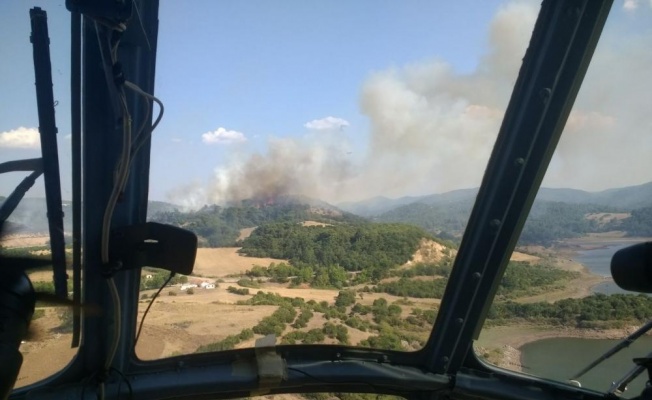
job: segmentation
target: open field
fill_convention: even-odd
[[[222,277],[237,274],[241,274],[256,265],[268,267],[270,263],[287,262],[287,260],[281,260],[269,258],[264,258],[248,257],[242,256],[238,253],[239,247],[232,247],[228,248],[198,248],[197,255],[193,273],[197,275],[208,277]]]
[[[0,240],[0,245],[4,247],[10,248],[33,247],[40,246],[44,246],[48,243],[50,239],[48,235],[40,235],[18,234],[13,235],[8,235]]]
[[[240,287],[236,282],[238,278],[228,277],[242,274],[256,265],[267,266],[271,263],[286,261],[267,258],[243,257],[237,253],[239,248],[198,248],[195,273],[204,277],[227,278],[228,282],[219,283],[216,289],[195,288],[192,295],[180,290],[179,286],[165,288],[148,314],[136,352],[141,359],[149,360],[176,355],[194,353],[199,346],[221,341],[230,335],[236,335],[246,328],[251,328],[278,309],[276,305],[237,305],[238,301],[247,300],[259,291],[275,293],[285,297],[326,302],[332,307],[340,290],[303,287],[290,287],[286,284],[262,282],[259,289],[249,288],[249,295],[237,295],[226,291],[229,286]],[[24,385],[45,377],[64,366],[76,352],[70,349],[70,335],[54,335],[48,329],[59,324],[57,315],[49,312],[37,321],[46,339],[21,346],[26,359],[19,383]],[[520,367],[520,353],[517,349],[525,343],[547,337],[580,335],[577,330],[563,330],[520,325],[508,327],[491,327],[484,330],[477,345],[486,350],[500,349],[501,359],[494,362],[517,371]],[[517,299],[525,302],[550,301],[571,297],[582,297],[588,295],[592,286],[603,279],[590,274],[585,267],[569,259],[575,243],[571,243],[559,257],[558,249],[523,249],[527,252],[514,252],[511,259],[515,261],[535,262],[555,255],[554,265],[565,270],[580,272],[580,277],[567,283],[558,291]],[[381,293],[362,293],[357,286],[356,303],[370,307],[376,299],[384,298],[389,304],[398,303],[402,309],[401,318],[406,318],[414,309],[431,310],[439,306],[440,299],[405,298]],[[427,242],[419,251],[415,261],[432,261],[441,257],[444,249]],[[343,323],[338,318],[328,320],[325,314],[315,311],[303,331],[322,328],[326,322]],[[355,345],[377,333],[347,327],[349,343]],[[154,290],[140,292],[149,298],[139,302],[139,322]],[[38,271],[31,276],[35,280],[51,280],[51,271]],[[261,334],[236,344],[236,348],[252,347]],[[42,362],[43,352],[61,361],[61,366]],[[427,325],[423,331],[414,334],[424,340],[430,330]],[[579,246],[593,246],[596,239],[579,241]],[[326,338],[323,343],[337,343],[336,339]],[[284,335],[294,330],[289,325],[285,327]],[[362,320],[371,321],[371,315],[366,315]],[[415,350],[411,343],[406,349]]]
[[[72,336],[70,333],[62,334],[52,332],[51,329],[60,325],[60,321],[57,313],[61,311],[61,308],[48,307],[43,309],[46,311],[44,316],[33,321],[31,325],[31,337],[20,346],[20,350],[23,356],[23,365],[19,376],[16,383],[16,387],[25,386],[36,382],[49,376],[54,372],[59,370],[66,366],[73,358],[77,352],[77,349],[71,349],[71,340]]]
[[[200,301],[192,302],[178,301],[175,297],[162,296],[160,301],[155,304],[147,317],[136,351],[139,358],[146,360],[156,359],[177,354],[184,354],[193,353],[200,345],[204,345],[224,339],[228,335],[238,334],[243,328],[256,325],[261,319],[275,311],[277,307],[273,306],[257,306],[226,304],[218,304],[207,302],[197,296]],[[139,307],[139,321],[144,311],[144,307]],[[186,294],[183,298],[196,298]]]

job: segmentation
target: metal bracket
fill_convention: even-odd
[[[118,228],[113,231],[110,243],[110,261],[111,273],[118,270],[138,268],[146,266],[154,267],[185,275],[192,274],[196,256],[197,244],[197,236],[191,232],[174,226],[151,222]]]

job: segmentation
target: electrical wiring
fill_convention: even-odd
[[[122,139],[122,150],[119,159],[116,164],[116,172],[114,178],[113,186],[103,217],[100,248],[100,257],[103,265],[109,264],[109,236],[112,218],[118,199],[126,184],[128,176],[131,153],[131,118],[126,100],[124,89],[120,89],[120,99],[122,111],[123,132]],[[121,304],[119,294],[113,277],[109,277],[107,281],[110,291],[113,304],[114,314],[114,332],[113,339],[105,363],[105,370],[109,370],[116,355],[120,340],[121,332]],[[99,383],[100,399],[105,399],[105,382]],[[95,26],[99,46],[101,47],[103,42],[100,35],[98,23],[96,21]],[[115,59],[116,53],[108,42],[112,65],[115,65]],[[104,55],[101,48],[100,53],[104,59]],[[117,50],[118,43],[114,46]]]
[[[121,319],[120,300],[115,282],[112,277],[107,280],[111,293],[113,300],[117,305],[115,313],[115,319],[114,323],[115,329],[115,333],[118,334],[118,339],[121,328]],[[111,348],[109,352],[109,357],[107,357],[105,365],[105,370],[110,368],[117,351],[119,340],[114,340]]]
[[[100,249],[101,262],[105,266],[109,264],[109,243],[112,219],[119,197],[123,192],[127,182],[132,161],[134,156],[147,141],[162,119],[164,111],[163,103],[156,97],[147,93],[132,82],[125,81],[119,89],[119,98],[122,114],[122,150],[115,167],[113,186],[104,213],[102,223]],[[105,361],[105,371],[110,371],[119,346],[121,334],[121,300],[113,277],[108,277],[107,282],[109,287],[114,308],[114,333],[112,342]],[[125,93],[125,88],[133,91],[145,100],[146,108],[145,116],[135,135],[132,135],[132,121]],[[119,37],[113,44],[110,35],[116,30],[119,36],[124,29],[117,29],[108,27],[114,30],[108,32],[104,42],[100,34],[100,28],[97,20],[95,26],[100,52],[105,68],[107,64],[104,59],[103,43],[106,43],[111,63],[110,65],[116,65],[117,61],[119,42]],[[135,340],[134,345],[136,344],[140,335],[145,318],[155,299],[175,274],[172,273],[152,299],[141,321]],[[151,101],[156,102],[161,110],[151,128],[147,133],[147,126],[152,110]],[[99,394],[101,399],[105,399],[105,382],[99,382]]]
[[[169,276],[166,280],[152,297],[146,309],[140,322],[134,342],[134,347],[135,347],[139,339],[143,326],[146,317],[150,309],[154,302],[161,292],[168,284],[175,275],[172,271]]]
[[[131,118],[128,111],[124,92],[121,92],[121,98],[124,113],[123,120],[123,147],[121,157],[117,164],[117,170],[113,188],[104,214],[102,227],[101,254],[101,262],[105,265],[109,263],[109,236],[112,216],[119,197],[124,188],[128,177],[131,153]]]
[[[160,110],[158,115],[156,119],[152,125],[149,135],[143,136],[142,134],[143,130],[139,128],[139,131],[134,140],[135,144],[132,150],[132,155],[135,155],[140,149],[151,135],[151,134],[156,128],[160,122],[163,116],[164,112],[164,106],[162,102],[156,97],[144,91],[139,87],[133,83],[125,80],[124,86],[135,92],[146,99],[149,107],[149,101],[155,101],[159,106]],[[149,119],[146,117],[145,122]]]
[[[139,141],[139,139],[147,126],[150,118],[151,112],[150,99],[144,96],[141,96],[144,101],[145,109],[145,116],[138,129],[136,134],[133,139],[134,144]],[[132,146],[132,161],[135,154],[133,143]],[[132,90],[129,86],[124,86]]]

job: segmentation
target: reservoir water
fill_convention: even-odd
[[[523,371],[533,375],[564,382],[619,341],[612,340],[567,338],[554,338],[541,340],[521,346]],[[652,337],[642,337],[628,348],[623,350],[591,371],[579,380],[584,387],[604,392],[608,390],[612,382],[619,379],[634,366],[632,359],[636,357],[643,357],[652,351]],[[605,277],[606,281],[593,288],[594,292],[607,294],[622,293],[631,293],[618,288],[611,279],[610,270],[611,258],[616,251],[637,242],[594,243],[588,243],[600,246],[594,249],[580,251],[573,259],[584,265],[593,273]],[[639,395],[647,379],[645,371],[638,379],[631,384],[623,397],[634,397]]]
[[[524,345],[521,349],[523,370],[526,373],[558,381],[565,382],[599,356],[619,341],[613,340],[583,339],[573,338],[555,338],[541,340]],[[628,348],[623,350],[594,369],[579,379],[583,387],[603,392],[608,390],[612,382],[619,379],[636,365],[631,360],[636,357],[643,357],[652,351],[652,337],[642,337]],[[640,395],[647,379],[647,373],[645,372],[630,385],[624,396],[629,398]]]
[[[611,258],[616,251],[638,242],[632,241],[630,242],[606,243],[589,243],[600,247],[593,249],[579,251],[573,259],[587,267],[593,273],[602,276],[606,278],[605,282],[601,283],[593,288],[593,292],[606,294],[625,293],[630,293],[619,288],[611,279],[611,275],[610,268]]]

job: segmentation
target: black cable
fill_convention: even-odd
[[[171,272],[168,278],[158,290],[152,297],[148,306],[145,311],[143,316],[140,322],[139,326],[134,342],[134,349],[137,344],[139,337],[141,333],[144,321],[153,303],[160,293],[164,288],[171,280],[175,276],[175,272]]]
[[[133,400],[133,389],[131,384],[129,380],[124,373],[117,369],[112,367],[110,370],[120,375],[122,379],[118,386],[117,393],[118,398],[119,398],[121,390],[121,384],[123,380],[127,385],[129,393],[129,400]]]

